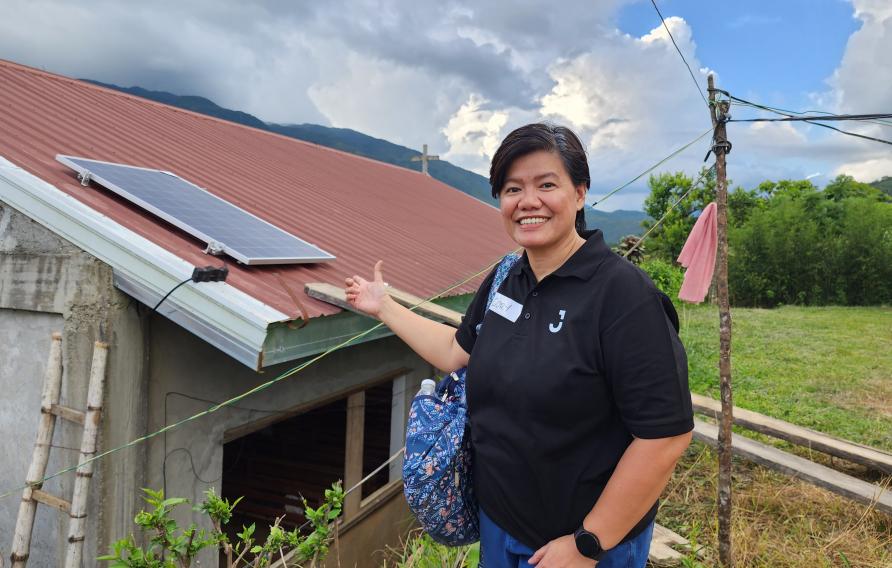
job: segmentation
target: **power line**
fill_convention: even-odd
[[[691,141],[677,149],[653,165],[630,180],[612,190],[599,200],[593,203],[590,207],[594,207],[602,203],[614,194],[627,187],[647,174],[651,172],[664,163],[677,155],[713,131],[712,126],[710,128]]]
[[[738,100],[734,102],[736,106],[741,106],[765,110],[769,110],[773,112],[788,113],[792,115],[797,115],[818,114],[828,116],[842,116],[828,111],[811,109],[803,111],[797,111],[768,105],[751,103],[747,102],[745,103]],[[892,122],[883,120],[866,120],[864,121],[884,126],[892,127]],[[823,116],[819,118],[823,120]]]
[[[651,0],[652,4],[656,11],[676,50],[682,59],[703,101],[709,106],[709,103],[705,95],[691,68],[676,42],[663,17],[655,1],[656,0]]]
[[[707,169],[701,172],[700,176],[682,196],[668,207],[660,219],[655,222],[622,257],[628,258],[643,242],[668,216],[706,177],[710,171],[714,170],[715,163]]]
[[[815,120],[828,120],[822,117],[815,119],[806,119],[805,122],[833,130],[840,133],[851,136],[882,143],[892,145],[892,141],[882,139],[856,133],[840,129],[833,126],[818,122]],[[789,114],[764,105],[757,104],[726,93],[731,100],[736,101],[777,114],[790,118],[797,118]]]
[[[808,116],[788,116],[784,118],[765,118],[743,119],[729,119],[729,122],[779,122],[810,121],[816,120],[825,121],[865,121],[875,119],[892,118],[892,114],[866,114],[844,115]]]

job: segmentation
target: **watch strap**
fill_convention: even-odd
[[[588,531],[582,525],[574,532],[574,538],[577,549],[582,555],[596,561],[600,560],[604,555],[606,551],[602,547],[598,538],[595,534]]]

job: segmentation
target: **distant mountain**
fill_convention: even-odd
[[[248,113],[221,107],[207,98],[196,96],[183,96],[161,91],[148,90],[137,86],[125,87],[89,80],[84,80],[94,84],[165,104],[317,144],[337,149],[417,171],[421,169],[421,162],[412,162],[410,158],[420,155],[419,151],[402,146],[349,129],[335,128],[312,124],[287,125],[267,123]],[[489,205],[497,206],[497,201],[491,197],[490,185],[487,178],[454,165],[445,160],[429,161],[429,172],[431,176]],[[607,243],[616,243],[622,236],[641,233],[641,221],[647,217],[642,211],[625,211],[603,212],[587,208],[586,219],[589,227],[603,229]]]
[[[640,224],[645,220],[650,218],[642,211],[619,210],[608,212],[596,210],[586,207],[586,223],[589,228],[599,228],[604,232],[605,240],[610,244],[615,244],[623,237],[629,235],[642,235],[644,231]]]
[[[879,189],[888,195],[892,196],[892,176],[886,176],[878,180],[868,184]]]

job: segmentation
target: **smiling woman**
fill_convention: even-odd
[[[395,303],[385,292],[381,260],[376,265],[372,282],[358,276],[346,279],[348,301],[356,308],[380,319],[430,363],[447,372],[467,365],[467,401],[473,456],[473,478],[480,507],[481,562],[488,568],[534,566],[541,568],[571,566],[640,568],[645,565],[659,496],[688,442],[693,425],[685,353],[677,334],[679,320],[671,303],[638,268],[609,250],[600,230],[586,231],[582,212],[590,178],[585,152],[577,136],[564,127],[532,123],[509,134],[493,157],[490,180],[507,234],[525,250],[497,290],[499,300],[486,309],[494,272],[483,282],[457,331],[421,317]]]

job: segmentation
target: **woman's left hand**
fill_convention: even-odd
[[[574,536],[571,534],[553,540],[543,546],[535,552],[528,562],[538,568],[591,568],[596,565],[595,561],[580,554],[576,546]]]

